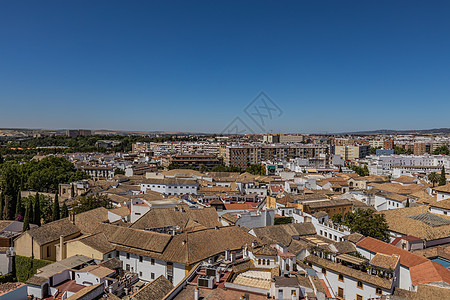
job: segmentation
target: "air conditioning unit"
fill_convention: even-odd
[[[206,275],[209,276],[215,277],[217,273],[218,272],[217,267],[209,266],[211,267],[207,267],[206,270]]]
[[[206,288],[211,289],[214,287],[214,277],[206,275],[200,275],[198,279],[198,286]]]

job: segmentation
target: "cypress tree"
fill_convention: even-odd
[[[19,190],[18,192],[16,206],[15,215],[15,219],[16,219],[21,215],[23,219],[23,215],[22,210],[23,210],[22,205],[21,195],[21,191]]]
[[[34,219],[33,217],[34,224],[38,225],[39,227],[41,224],[41,217],[40,202],[40,198],[38,192],[37,192],[35,197],[34,210]]]
[[[65,202],[64,203],[61,210],[61,218],[65,218],[68,217],[68,208]]]
[[[3,220],[3,210],[4,204],[3,206],[4,201],[4,198],[5,196],[3,192],[0,195],[0,219]]]
[[[442,186],[446,184],[445,168],[443,165],[442,168],[439,180],[439,186]]]
[[[55,194],[55,199],[53,205],[52,216],[52,220],[55,221],[60,219],[60,210],[58,197],[58,193]]]
[[[3,219],[6,220],[10,220],[10,210],[11,196],[7,195],[4,196],[3,214]]]
[[[23,226],[23,232],[27,231],[30,227],[29,228],[30,219],[32,212],[31,213],[32,208],[31,199],[29,199],[26,207],[24,219]]]

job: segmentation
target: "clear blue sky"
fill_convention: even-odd
[[[161,1],[0,1],[0,127],[125,129],[130,130],[170,130],[208,132],[219,132],[237,115],[247,122],[243,109],[261,91],[266,92],[283,111],[283,115],[264,127],[275,132],[328,132],[376,129],[413,129],[450,127],[450,1]]]

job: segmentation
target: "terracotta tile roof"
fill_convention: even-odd
[[[410,268],[410,272],[411,278],[413,285],[416,285],[420,283],[447,282],[445,283],[450,284],[450,271],[439,263],[429,260],[426,261],[426,262],[416,265]]]
[[[396,288],[393,294],[396,297],[401,297],[399,298],[394,298],[401,300],[406,299],[410,300],[437,299],[450,299],[450,289],[446,287],[442,287],[425,284],[418,284],[417,290],[416,292],[402,289]]]
[[[394,182],[396,182],[410,184],[414,183],[418,180],[415,177],[403,175],[399,177],[391,180]]]
[[[110,243],[108,241],[103,233],[98,233],[91,235],[83,236],[79,238],[68,241],[67,243],[80,242],[104,254],[105,254],[114,250],[114,246]]]
[[[96,227],[100,224],[104,222],[108,222],[108,211],[105,207],[100,207],[75,215],[75,224],[81,231],[83,233],[87,234],[95,232]]]
[[[272,256],[276,256],[278,252],[276,249],[268,245],[263,245],[263,246],[253,251],[253,254],[258,255]]]
[[[450,183],[447,183],[446,185],[435,187],[434,190],[438,192],[446,193],[450,193]]]
[[[252,228],[257,237],[260,238],[267,243],[280,243],[286,246],[289,246],[291,242],[293,236],[297,236],[316,235],[316,229],[312,223],[296,223],[294,224],[288,224],[268,226],[256,228]]]
[[[174,287],[173,284],[162,275],[158,277],[158,278],[144,286],[143,288],[131,296],[131,299],[136,300],[158,300],[163,299],[165,295],[169,293]]]
[[[125,217],[129,215],[130,213],[130,211],[128,207],[122,206],[123,207],[113,208],[108,211],[114,214],[118,215],[122,217]]]
[[[106,237],[109,242],[116,245],[121,245],[158,253],[162,253],[170,241],[171,239],[171,235],[163,234],[155,232],[125,227],[106,224],[102,224],[102,225],[98,227],[99,232],[102,232]]]
[[[190,208],[186,205],[178,205],[176,210],[173,208],[154,208],[150,210],[129,227],[139,229],[158,228],[168,226],[178,226],[183,230],[190,219],[204,226],[209,228],[217,226],[221,226],[221,224],[218,220],[218,216],[216,210],[212,207],[197,209]]]
[[[223,252],[226,250],[237,250],[241,249],[246,245],[250,245],[255,241],[260,242],[259,239],[235,226],[226,226],[212,229],[208,229],[183,233],[174,236],[164,251],[163,255],[165,260],[170,261],[179,262],[188,265],[193,264]]]
[[[77,271],[78,272],[86,272],[98,277],[103,278],[108,276],[115,272],[115,271],[106,267],[98,265],[89,265]]]
[[[414,236],[428,241],[443,238],[450,236],[450,225],[445,225],[446,221],[441,220],[450,220],[450,217],[443,215],[436,215],[428,212],[429,207],[424,205],[419,206],[395,209],[378,212],[378,214],[384,214],[385,218],[390,230],[401,234]],[[440,226],[436,226],[436,224],[441,224]]]
[[[320,258],[314,255],[309,255],[305,260],[321,267],[337,272],[361,281],[373,284],[373,285],[381,287],[388,290],[392,288],[393,281],[375,276],[362,271],[358,270],[339,264],[333,262],[326,259]]]
[[[390,255],[379,253],[378,253],[370,260],[370,264],[376,266],[381,267],[387,269],[395,269],[400,259],[399,255],[396,254]]]
[[[362,248],[367,250],[373,253],[380,253],[390,255],[396,254],[400,256],[400,261],[401,265],[411,268],[412,267],[428,261],[426,258],[396,247],[392,245],[379,240],[375,239],[371,237],[367,237],[362,240],[356,244],[357,248]]]
[[[75,234],[80,233],[79,228],[70,222],[68,218],[65,218],[60,220],[48,223],[43,225],[39,227],[35,227],[27,231],[39,245],[43,245],[60,239],[60,235],[67,236]]]

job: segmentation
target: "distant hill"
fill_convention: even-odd
[[[342,134],[357,135],[385,135],[406,134],[416,134],[420,135],[425,134],[450,134],[450,128],[438,128],[434,129],[414,130],[398,130],[384,129],[369,131],[359,131],[340,133],[338,134],[344,135]]]

